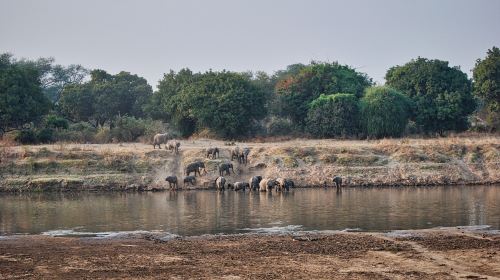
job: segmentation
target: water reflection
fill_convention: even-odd
[[[227,191],[223,193],[208,191],[188,191],[153,193],[71,193],[0,195],[0,234],[27,233],[39,233],[60,229],[71,229],[88,232],[149,230],[161,230],[182,235],[190,235],[243,232],[247,229],[294,225],[301,225],[304,230],[332,230],[350,228],[357,228],[370,231],[380,231],[402,229],[416,229],[443,226],[490,225],[495,229],[500,229],[500,186],[474,186],[470,187],[442,187],[422,188],[344,189],[340,195],[333,189],[296,189],[287,193],[256,193]]]

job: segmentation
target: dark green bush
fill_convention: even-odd
[[[35,131],[32,129],[25,129],[27,130],[22,130],[17,132],[15,138],[14,138],[16,142],[23,144],[33,144],[37,143],[37,139]]]
[[[368,137],[382,138],[383,137],[398,137],[403,134],[407,125],[409,117],[410,99],[398,91],[388,87],[372,87],[367,89],[365,95],[361,100],[361,111],[363,127],[364,131]]]
[[[48,115],[45,119],[45,127],[49,128],[64,129],[68,129],[69,127],[69,122],[64,118],[54,115]]]
[[[36,139],[37,143],[49,143],[54,141],[54,136],[53,138],[54,130],[50,128],[42,128],[36,132]]]
[[[357,97],[353,94],[336,93],[338,94],[325,95],[323,94],[319,97],[311,102],[307,117],[307,131],[316,137],[320,137],[324,138],[329,137],[345,137],[356,136],[359,130],[359,106]]]

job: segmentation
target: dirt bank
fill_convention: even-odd
[[[445,138],[424,140],[412,139],[366,141],[316,140],[298,140],[275,143],[235,143],[240,147],[250,147],[249,165],[235,163],[235,174],[227,175],[229,182],[248,180],[249,176],[257,175],[292,178],[298,186],[307,187],[321,185],[335,174],[342,176],[349,186],[449,185],[454,184],[491,184],[500,182],[500,138],[495,136],[475,138]],[[230,159],[230,151],[233,147],[219,141],[205,140],[195,141],[181,141],[181,152],[177,155],[165,150],[153,150],[152,146],[138,143],[118,144],[63,144],[31,146],[0,147],[0,191],[54,191],[77,190],[157,190],[167,187],[163,180],[166,176],[175,174],[182,180],[184,165],[197,160],[204,160],[209,173],[198,179],[197,186],[188,188],[210,188],[217,175],[217,165]],[[221,149],[221,158],[213,160],[205,159],[204,154],[205,148],[216,146]]]
[[[371,233],[346,233],[328,234],[296,233],[288,235],[241,235],[186,238],[165,241],[148,234],[120,239],[75,238],[38,236],[6,237],[0,240],[0,279],[18,279],[22,278],[39,279],[81,279],[111,278],[170,279],[498,279],[500,275],[500,236],[456,230],[424,230],[395,234]]]

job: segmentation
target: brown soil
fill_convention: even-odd
[[[174,279],[402,279],[500,279],[500,236],[474,233],[464,233],[454,230],[422,230],[400,236],[375,233],[303,234],[279,236],[275,235],[236,235],[186,238],[163,241],[152,235],[145,235],[122,239],[105,239],[35,236],[9,237],[0,240],[0,279],[85,279],[107,278]]]

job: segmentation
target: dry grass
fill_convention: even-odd
[[[500,137],[494,136],[470,137],[456,137],[429,139],[387,139],[367,141],[343,140],[316,140],[296,139],[287,141],[259,143],[234,143],[238,146],[251,148],[248,166],[235,163],[235,174],[228,176],[230,182],[246,180],[253,175],[261,175],[267,177],[286,177],[294,179],[298,185],[305,186],[321,185],[335,174],[345,177],[352,185],[406,185],[461,184],[495,183],[500,181]],[[223,141],[203,139],[181,141],[181,151],[178,156],[164,149],[156,150],[150,145],[137,143],[115,144],[74,144],[62,143],[51,145],[27,146],[0,146],[0,176],[7,179],[0,186],[5,189],[6,182],[28,182],[47,176],[61,178],[75,176],[84,183],[83,189],[98,186],[105,188],[108,184],[126,189],[129,185],[158,188],[166,187],[163,181],[164,176],[175,175],[182,179],[184,166],[199,159],[205,162],[209,174],[199,179],[198,187],[209,187],[218,174],[217,167],[221,162],[230,162],[230,151],[234,146],[225,146]],[[205,148],[218,146],[221,151],[219,159],[211,160],[205,158]]]

